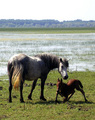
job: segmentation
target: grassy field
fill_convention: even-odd
[[[0,28],[0,32],[15,32],[20,33],[35,34],[56,34],[71,33],[95,33],[95,28]]]
[[[83,84],[85,93],[88,100],[87,104],[86,102],[85,104],[84,99],[80,92],[76,91],[76,92],[71,99],[66,103],[64,103],[60,102],[64,99],[62,97],[58,96],[58,101],[59,99],[60,103],[55,104],[56,89],[56,85],[50,86],[52,85],[45,85],[45,89],[44,89],[46,100],[47,98],[47,102],[42,101],[39,99],[40,95],[40,80],[38,80],[37,85],[33,93],[32,99],[33,99],[32,101],[27,99],[27,97],[30,91],[32,82],[28,82],[26,81],[24,85],[23,94],[25,102],[26,103],[20,103],[19,98],[19,91],[12,90],[12,98],[13,102],[12,103],[8,103],[8,80],[5,80],[9,78],[6,76],[1,76],[0,79],[0,120],[5,120],[3,119],[10,120],[45,120],[81,120],[95,120],[95,72],[91,72],[87,71],[85,72],[69,72],[69,79],[74,78],[81,80],[82,84]],[[57,78],[61,78],[60,74],[56,71],[51,71],[48,76],[46,83],[55,83],[57,82]],[[63,82],[65,82],[65,83],[69,80]]]

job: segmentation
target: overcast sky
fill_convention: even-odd
[[[95,0],[0,0],[0,19],[31,19],[36,20],[49,19],[53,19],[61,21],[68,20],[74,20],[78,19],[87,20],[95,20]]]

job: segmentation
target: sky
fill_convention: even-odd
[[[0,19],[27,19],[38,20],[49,19],[53,19],[61,21],[75,20],[79,19],[84,20],[95,20],[95,0],[0,0]]]

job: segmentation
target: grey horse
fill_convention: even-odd
[[[33,57],[28,56],[24,54],[18,54],[16,55],[15,55],[9,59],[8,64],[8,68],[9,84],[9,102],[12,102],[11,91],[12,93],[12,87],[16,88],[20,87],[20,102],[24,102],[23,97],[22,91],[23,89],[23,84],[25,80],[31,81],[34,80],[32,86],[30,94],[28,95],[28,99],[31,99],[32,101],[31,95],[32,97],[32,93],[36,85],[36,83],[39,77],[41,80],[41,92],[40,99],[44,100],[45,101],[47,100],[44,97],[44,86],[48,73],[55,68],[58,68],[59,73],[62,75],[63,79],[67,79],[68,77],[67,71],[68,65],[68,60],[64,58],[65,59],[59,58],[56,56],[49,54],[40,54]]]

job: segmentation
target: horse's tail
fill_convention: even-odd
[[[15,66],[14,64],[14,69],[12,77],[12,84],[16,90],[16,87],[18,90],[18,86],[19,87],[21,82],[23,82],[23,77],[22,79],[23,73],[23,68],[21,64],[16,64]]]
[[[83,87],[83,85],[82,84],[78,79],[79,85],[82,89]]]

